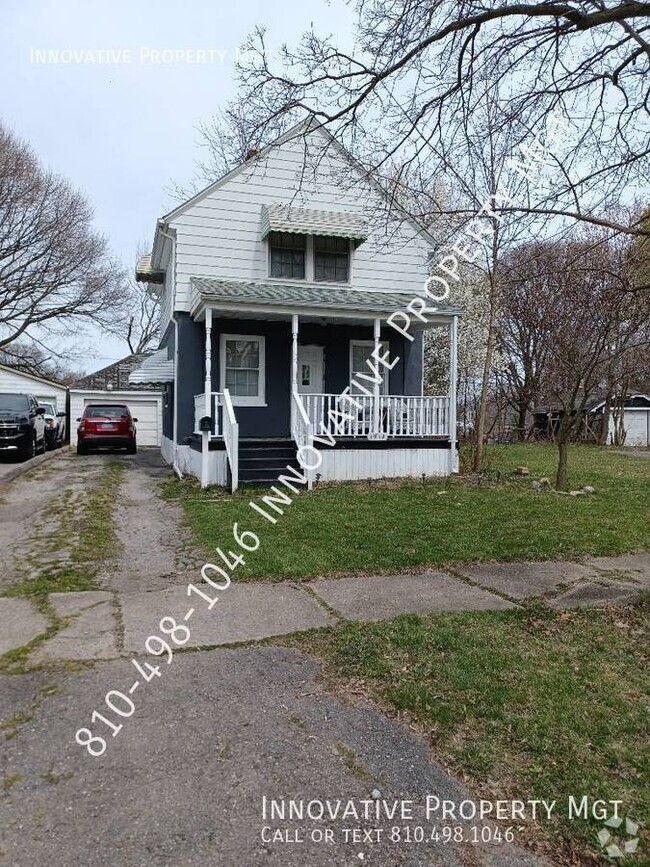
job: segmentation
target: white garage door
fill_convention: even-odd
[[[638,410],[626,409],[624,419],[624,426],[626,430],[625,446],[648,446],[650,443],[649,432],[648,428],[650,419],[650,411],[644,410]]]
[[[139,419],[136,423],[137,437],[138,446],[159,446],[161,441],[160,437],[158,405],[157,401],[137,398],[125,399],[133,417]],[[84,407],[89,404],[102,402],[97,397],[84,399]]]

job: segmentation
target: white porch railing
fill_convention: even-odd
[[[219,410],[222,405],[222,393],[218,392],[212,392],[211,411],[211,415],[213,419],[214,427],[211,437],[221,437],[221,414]],[[194,395],[194,433],[201,435],[200,424],[200,419],[206,415],[205,408],[205,393]]]
[[[291,417],[291,429],[292,437],[298,449],[310,447],[313,445],[313,426],[308,416],[302,400],[302,396],[293,390],[292,394]],[[311,489],[313,472],[308,469],[304,469],[304,473],[307,477],[307,488]]]
[[[224,389],[223,396],[223,435],[228,459],[231,471],[231,491],[235,492],[238,487],[238,424],[236,420],[232,403],[228,389]]]
[[[334,394],[300,394],[313,431],[320,431],[321,422],[332,431],[336,428],[337,437],[374,437],[379,438],[402,437],[449,437],[449,396],[403,396],[379,395],[379,413],[374,413],[374,396],[360,395],[353,396],[359,406]],[[331,421],[330,410],[351,418],[344,418],[338,415]]]

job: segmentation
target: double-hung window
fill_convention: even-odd
[[[388,371],[383,365],[371,358],[375,346],[374,341],[350,341],[350,366],[351,394],[363,394],[364,392],[355,383],[355,379],[366,390],[372,392],[374,387],[375,370],[382,377],[380,385],[380,394],[388,394],[389,390]],[[382,355],[389,351],[389,343],[383,340],[380,344]],[[358,375],[365,374],[364,378]]]
[[[349,283],[351,268],[351,245],[349,239],[335,236],[322,236],[288,232],[273,231],[268,234],[269,276],[275,279],[306,280],[310,281],[340,283]]]
[[[269,252],[270,258],[269,271],[271,278],[305,279],[306,236],[301,234],[282,232],[270,232],[269,237]]]
[[[227,387],[235,405],[255,405],[260,406],[265,404],[265,338],[260,336],[222,334],[220,350],[220,376],[221,390]]]
[[[314,277],[316,281],[343,282],[348,282],[349,278],[350,248],[350,241],[346,238],[319,236],[315,236],[313,240],[314,250]]]

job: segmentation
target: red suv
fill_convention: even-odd
[[[77,454],[85,454],[91,448],[103,447],[126,448],[128,453],[136,454],[136,432],[135,423],[138,418],[133,418],[127,404],[88,404],[81,418],[76,419],[79,423],[78,427]]]

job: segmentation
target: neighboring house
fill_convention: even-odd
[[[66,412],[66,402],[67,390],[66,386],[54,381],[4,365],[0,365],[0,393],[23,393],[32,394],[40,402],[53,404],[57,412]]]
[[[646,394],[631,394],[626,398],[623,408],[622,427],[625,432],[624,446],[650,447],[650,396]],[[607,441],[611,444],[615,439],[615,427],[616,421],[615,414],[620,411],[616,408],[610,412]],[[601,401],[591,411],[598,414],[602,417],[605,402]]]
[[[81,417],[85,406],[91,403],[109,402],[114,403],[126,403],[134,417],[138,419],[136,426],[139,446],[160,446],[162,441],[162,407],[163,401],[162,386],[166,372],[161,373],[163,380],[156,382],[136,383],[130,382],[130,375],[135,368],[147,360],[147,355],[131,355],[123,359],[78,380],[70,386],[70,436],[71,446],[75,446],[77,439],[77,419]]]
[[[369,373],[366,363],[372,352],[388,348],[396,366],[359,399],[361,406],[339,434],[333,447],[322,446],[323,462],[309,479],[336,480],[447,474],[457,469],[454,381],[448,395],[422,397],[423,323],[412,317],[413,343],[387,324],[387,318],[415,298],[422,299],[435,239],[413,220],[390,212],[382,190],[328,133],[307,122],[297,127],[158,221],[151,255],[140,259],[135,276],[141,281],[161,285],[161,361],[170,363],[163,415],[162,455],[172,465],[201,479],[202,485],[219,484],[236,488],[239,481],[269,483],[324,424],[341,391],[361,372]],[[450,329],[454,359],[457,309],[440,304],[425,326],[442,325]],[[147,379],[147,361],[136,374]]]

